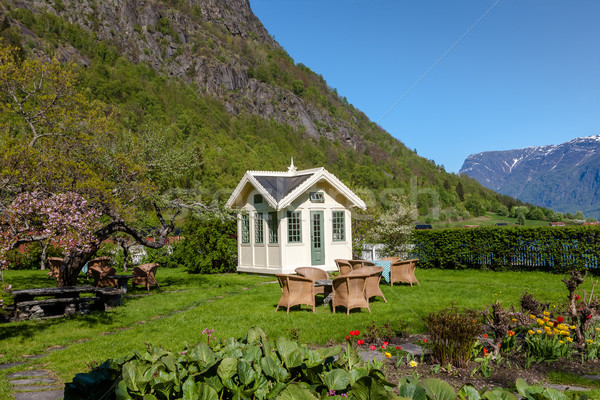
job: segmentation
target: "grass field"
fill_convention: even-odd
[[[505,216],[500,216],[491,212],[487,212],[485,216],[475,217],[467,220],[455,221],[435,221],[431,223],[433,228],[460,228],[466,225],[493,226],[499,223],[505,223],[509,226],[513,226],[518,225],[518,218],[513,218]],[[549,221],[535,220],[525,220],[525,227],[549,226]]]
[[[355,310],[347,316],[342,308],[334,315],[328,307],[319,305],[314,315],[307,306],[293,309],[288,316],[284,311],[275,312],[275,306],[280,296],[280,290],[274,278],[239,274],[191,275],[180,269],[159,269],[157,277],[162,289],[152,289],[149,296],[144,289],[138,288],[130,292],[123,305],[109,311],[67,318],[9,323],[0,325],[0,363],[16,361],[24,355],[39,354],[54,346],[68,346],[38,361],[33,360],[21,367],[0,371],[0,396],[8,390],[6,373],[29,368],[38,362],[67,383],[76,373],[86,371],[88,366],[144,348],[147,343],[173,350],[183,349],[185,343],[194,343],[203,340],[202,330],[206,328],[214,329],[217,338],[240,337],[252,326],[260,326],[270,337],[298,335],[302,343],[323,344],[329,341],[342,342],[349,330],[362,330],[373,321],[378,323],[405,321],[413,333],[426,332],[424,320],[428,313],[456,304],[460,308],[482,309],[496,301],[501,301],[503,305],[518,305],[520,295],[525,291],[535,294],[541,301],[555,303],[566,300],[566,292],[561,275],[539,272],[513,272],[417,270],[417,276],[422,286],[381,286],[388,302],[377,299],[371,303],[371,312]],[[4,278],[16,289],[46,286],[51,286],[55,283],[41,271],[7,271]],[[592,286],[589,277],[583,286],[589,294]]]

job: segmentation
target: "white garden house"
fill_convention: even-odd
[[[317,168],[297,171],[292,162],[287,172],[263,171],[247,171],[227,202],[226,206],[240,211],[238,215],[238,271],[245,272],[273,274],[280,273],[294,273],[295,268],[305,266],[316,266],[328,271],[336,270],[335,259],[352,259],[351,208],[356,207],[366,209],[365,203],[336,177],[323,168]]]

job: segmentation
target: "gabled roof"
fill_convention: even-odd
[[[244,189],[247,185],[251,185],[259,192],[271,207],[279,211],[287,207],[302,194],[316,183],[322,180],[326,181],[348,199],[352,206],[358,207],[364,210],[366,206],[364,202],[336,177],[323,168],[310,169],[297,171],[293,164],[293,159],[292,163],[287,172],[273,171],[247,171],[242,179],[226,203],[226,207],[232,208],[237,202]]]

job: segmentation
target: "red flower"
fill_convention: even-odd
[[[484,356],[488,356],[489,352],[485,347],[483,350],[483,354]]]
[[[553,326],[556,327],[557,326],[559,322],[558,321],[554,321],[556,322],[553,322]]]
[[[593,317],[590,315],[588,315],[587,318],[590,319]]]
[[[515,332],[511,330],[510,329],[507,333],[509,337],[511,337],[515,335]]]
[[[383,344],[385,346],[387,346],[389,343],[390,342],[384,341]]]
[[[350,337],[348,336],[346,336],[346,339],[350,339]]]
[[[557,317],[557,322],[560,323],[561,323],[565,320],[560,316]]]
[[[400,350],[403,348],[400,346],[396,346],[396,350]]]
[[[488,338],[488,335],[487,334],[483,334],[484,339],[485,338]]]
[[[349,334],[350,336],[354,336],[354,331],[350,331]]]
[[[359,345],[359,346],[364,344],[364,340],[357,340],[357,345]]]
[[[580,300],[580,295],[576,295],[575,298],[575,300]]]
[[[423,342],[426,343],[429,341],[426,339],[424,339]]]
[[[371,345],[370,348],[370,350],[374,351],[375,349],[376,351],[376,346],[375,345]]]
[[[355,336],[356,336],[360,335],[360,331],[359,330],[355,330],[354,332]]]
[[[381,345],[382,350],[383,349],[386,349],[386,345],[384,344],[385,345]]]

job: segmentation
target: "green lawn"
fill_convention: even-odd
[[[565,276],[539,272],[508,272],[417,270],[417,276],[422,286],[381,286],[388,303],[378,300],[371,302],[371,312],[354,310],[348,317],[342,308],[334,315],[328,307],[320,305],[314,315],[307,306],[293,309],[288,316],[284,311],[275,312],[275,306],[280,296],[280,290],[273,277],[263,277],[237,274],[191,275],[182,270],[159,269],[157,276],[162,290],[152,289],[149,296],[127,297],[123,305],[106,312],[68,318],[0,324],[0,363],[15,361],[24,355],[38,354],[53,346],[69,346],[25,366],[0,372],[0,398],[7,385],[4,374],[29,367],[37,361],[65,381],[70,381],[76,372],[86,371],[89,365],[142,348],[148,343],[174,350],[182,349],[185,342],[194,343],[203,340],[202,329],[213,328],[217,337],[240,337],[252,326],[260,326],[270,336],[289,335],[292,329],[299,334],[301,343],[323,344],[332,339],[337,342],[343,341],[348,331],[356,329],[362,330],[373,321],[382,324],[386,322],[406,321],[412,332],[425,332],[424,319],[428,313],[448,307],[454,303],[461,308],[481,309],[497,300],[506,305],[517,305],[522,291],[534,293],[540,301],[556,303],[565,299],[567,293],[561,280]],[[7,271],[4,278],[16,289],[54,285],[41,271]],[[145,294],[146,290],[139,288],[129,293],[135,295]],[[588,278],[584,286],[589,294],[592,286]]]

